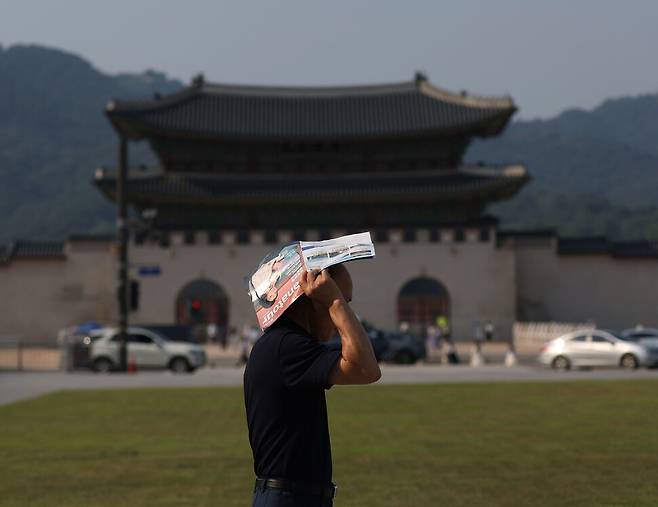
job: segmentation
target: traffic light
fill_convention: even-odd
[[[130,280],[130,289],[129,306],[131,311],[135,311],[139,309],[140,287],[140,283],[134,280]]]
[[[198,299],[192,299],[189,304],[189,312],[191,319],[194,323],[201,323],[203,320],[202,306],[202,301]]]

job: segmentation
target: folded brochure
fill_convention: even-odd
[[[266,255],[257,268],[247,279],[248,288],[261,330],[269,327],[303,292],[300,286],[300,279],[303,271],[321,270],[334,265],[358,259],[375,258],[375,250],[369,232],[365,232],[322,241],[299,241],[288,244]]]

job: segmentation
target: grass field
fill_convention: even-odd
[[[658,506],[658,381],[619,382],[338,387],[328,393],[336,481],[340,488],[336,506]],[[253,478],[240,388],[210,389],[164,389],[63,392],[0,408],[0,506],[149,506],[153,505],[248,506]]]

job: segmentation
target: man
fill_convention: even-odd
[[[257,477],[253,499],[253,507],[271,506],[331,506],[335,490],[332,480],[332,465],[325,395],[324,390],[335,384],[367,384],[377,381],[381,375],[369,338],[349,305],[352,298],[352,280],[344,265],[336,265],[322,271],[304,272],[299,283],[305,293],[268,328],[252,350],[244,375],[244,391],[250,442],[254,459],[254,469]],[[341,338],[342,350],[331,350],[321,343],[330,339],[337,330]]]
[[[484,328],[485,340],[489,342],[493,340],[493,339],[495,328],[491,320],[486,320],[485,323]]]

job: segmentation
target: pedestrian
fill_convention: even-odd
[[[214,343],[217,341],[218,333],[218,326],[214,323],[208,323],[206,327],[206,333],[207,343]]]
[[[226,348],[230,348],[235,343],[239,343],[239,334],[237,328],[234,326],[229,326],[228,328],[226,340]]]
[[[451,338],[451,333],[450,322],[446,315],[439,315],[437,318],[437,325],[440,329],[442,340],[445,344],[447,362],[450,364],[459,364],[460,360],[455,346]]]
[[[425,361],[429,363],[430,362],[434,362],[438,343],[438,338],[439,332],[437,327],[433,325],[427,326],[425,343],[426,355]]]
[[[484,330],[482,324],[478,321],[474,321],[473,325],[474,329],[474,343],[477,344],[481,344],[484,338]]]
[[[475,321],[473,325],[474,325],[473,337],[473,344],[470,361],[470,366],[481,366],[484,362],[482,354],[482,342],[484,338],[484,330],[482,325],[480,321]]]
[[[442,329],[438,326],[434,326],[436,337],[436,351],[437,361],[441,364],[443,360],[444,342],[445,342]]]
[[[244,393],[250,444],[252,449],[256,479],[253,497],[253,507],[299,506],[308,507],[332,505],[336,489],[332,481],[332,463],[325,393],[332,385],[365,384],[377,381],[381,374],[368,336],[349,305],[352,297],[352,280],[344,265],[336,265],[322,271],[303,272],[300,283],[304,293],[268,328],[254,346],[244,374]],[[341,350],[331,349],[320,343],[329,340],[337,330],[341,338]]]
[[[239,356],[238,361],[235,365],[239,367],[247,364],[249,357],[250,343],[250,339],[252,335],[252,330],[250,325],[246,324],[243,327],[239,337]]]
[[[486,320],[485,323],[484,328],[485,340],[488,342],[492,341],[494,336],[495,328],[491,320]]]

